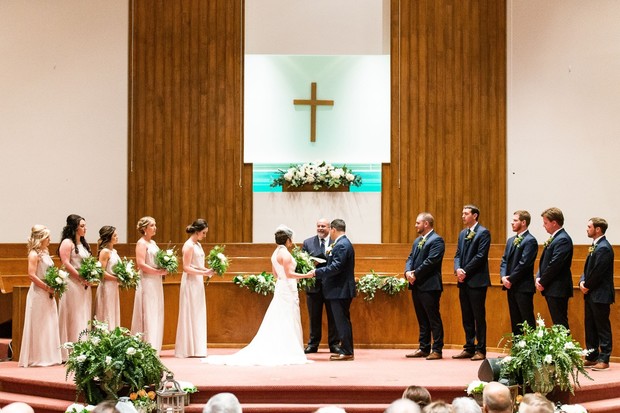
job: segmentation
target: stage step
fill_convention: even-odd
[[[611,399],[594,401],[580,404],[590,413],[614,413],[619,411],[620,402],[620,398],[614,398],[616,399]]]
[[[67,407],[73,403],[72,401],[37,396],[18,393],[0,392],[0,406],[4,407],[8,404],[16,402],[22,402],[31,406],[36,413],[64,413]]]

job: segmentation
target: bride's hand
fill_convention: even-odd
[[[207,278],[212,278],[212,277],[215,273],[213,269],[207,269],[205,273],[205,276],[209,277]]]

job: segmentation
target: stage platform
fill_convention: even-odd
[[[454,397],[465,396],[466,384],[475,379],[481,362],[451,359],[459,350],[444,350],[444,360],[405,359],[406,349],[357,349],[354,361],[334,362],[329,360],[329,354],[325,349],[308,356],[314,362],[306,365],[275,367],[241,367],[208,365],[195,358],[185,359],[174,358],[172,350],[162,351],[162,362],[173,371],[177,380],[190,381],[198,387],[199,393],[192,395],[192,404],[186,408],[186,412],[201,412],[204,404],[212,394],[227,391],[237,395],[246,413],[273,412],[311,412],[324,405],[337,405],[349,412],[382,412],[390,402],[400,397],[405,387],[415,384],[428,388],[434,400],[451,401]],[[65,366],[41,368],[18,368],[16,361],[0,362],[0,406],[15,401],[23,401],[32,405],[37,413],[61,412],[75,400],[75,388],[70,378],[65,382]],[[591,413],[620,412],[620,365],[613,363],[609,371],[591,372],[592,381],[580,376],[581,386],[569,402],[583,404]],[[230,354],[235,349],[209,348],[209,354]],[[498,353],[489,353],[489,357],[496,357]]]

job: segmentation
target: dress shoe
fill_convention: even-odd
[[[597,361],[589,360],[586,359],[584,362],[584,367],[587,368],[591,368],[596,365],[597,365]]]
[[[592,370],[595,371],[599,371],[608,370],[609,368],[609,363],[605,363],[605,362],[600,361],[593,366],[592,365]]]
[[[454,359],[471,359],[474,355],[474,354],[464,350],[460,353],[451,357]]]
[[[478,361],[486,359],[486,355],[480,352],[475,352],[475,353],[471,358],[472,361]]]
[[[426,360],[435,360],[442,359],[442,353],[437,352],[433,351],[426,357]]]
[[[330,347],[330,353],[339,354],[343,353],[342,352],[342,350],[340,346],[336,345]]]
[[[318,352],[318,347],[314,347],[314,346],[309,345],[305,347],[304,352],[305,354],[316,353]]]
[[[350,361],[354,360],[354,355],[340,354],[335,354],[330,356],[330,361]]]
[[[410,354],[406,354],[405,358],[425,358],[429,356],[429,353],[423,351],[419,349]]]

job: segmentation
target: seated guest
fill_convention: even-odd
[[[457,397],[452,402],[452,406],[455,413],[481,413],[482,411],[480,407],[475,400],[469,397]]]
[[[454,411],[453,407],[449,404],[441,400],[435,402],[433,402],[428,405],[423,409],[423,413],[454,413]]]
[[[219,393],[211,397],[206,404],[203,409],[203,413],[242,413],[242,410],[240,402],[234,394],[225,392],[223,393]]]
[[[491,382],[484,386],[483,395],[483,402],[482,411],[485,413],[513,413],[513,405],[511,395],[508,387],[498,382]]]
[[[527,393],[523,398],[519,406],[518,413],[554,413],[554,407],[552,403],[544,396],[538,393]]]
[[[104,400],[98,404],[92,412],[95,413],[120,413],[120,412],[116,407],[117,402],[114,400]]]
[[[418,404],[411,400],[406,398],[402,398],[396,400],[392,402],[384,412],[385,413],[421,413],[422,411]]]
[[[318,409],[313,413],[346,413],[346,411],[342,408],[335,406],[326,406]]]
[[[405,389],[403,393],[402,398],[411,400],[416,403],[417,403],[420,408],[423,408],[432,402],[431,396],[427,389],[421,386],[413,385]]]
[[[22,402],[14,402],[4,407],[1,411],[4,413],[34,413],[34,409],[27,404]]]

